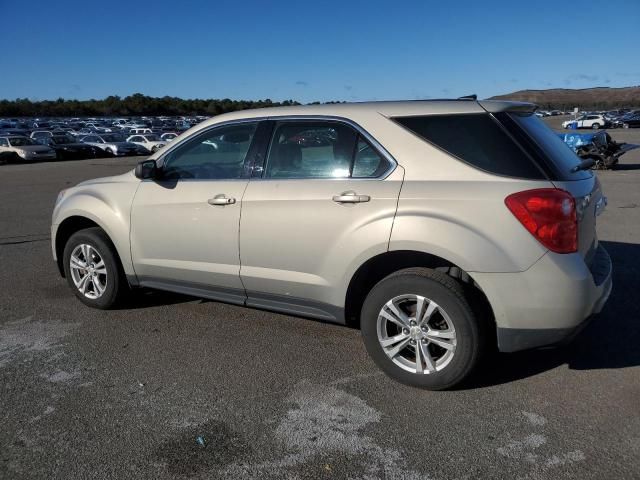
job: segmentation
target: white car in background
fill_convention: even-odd
[[[168,132],[160,135],[160,139],[165,142],[169,142],[177,138],[178,134],[173,132]]]
[[[38,144],[32,139],[27,137],[10,135],[0,137],[0,155],[12,159],[19,161],[29,161],[52,160],[56,160],[56,154],[54,150],[45,145]]]
[[[152,132],[153,131],[149,128],[130,128],[129,131],[130,134],[134,135],[147,134],[151,134]]]
[[[585,128],[598,129],[604,127],[609,123],[607,121],[602,115],[588,114],[587,115],[583,115],[574,120],[569,120],[562,123],[562,127],[566,129],[570,128],[572,123],[577,123],[576,128]]]
[[[152,134],[145,134],[143,135],[133,135],[127,138],[127,142],[133,143],[142,147],[147,150],[148,153],[155,153],[159,149],[165,146],[167,142],[162,140],[158,135]]]
[[[80,141],[103,150],[107,156],[132,156],[142,153],[139,146],[130,142],[125,141],[121,135],[117,134],[93,134],[82,137]]]

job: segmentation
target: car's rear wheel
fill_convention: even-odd
[[[106,309],[116,306],[123,298],[128,290],[128,286],[114,246],[101,228],[89,228],[77,232],[72,235],[65,246],[63,257],[65,275],[69,285],[80,300],[87,305],[95,308]]]
[[[114,154],[111,148],[106,148],[105,151],[106,155],[110,157],[114,155]]]
[[[630,127],[629,124],[625,123],[623,124],[623,128],[628,129]]]
[[[593,123],[591,128],[595,130],[596,130],[600,128],[600,124],[598,123]]]
[[[447,389],[459,384],[471,373],[479,361],[484,345],[484,333],[481,325],[466,299],[462,285],[447,275],[430,269],[417,268],[401,270],[387,277],[374,286],[365,300],[361,314],[361,328],[366,348],[377,365],[392,378],[409,385],[434,390]]]

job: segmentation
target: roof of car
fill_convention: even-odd
[[[521,102],[495,101],[491,100],[479,101],[464,99],[456,100],[424,100],[402,101],[384,101],[353,103],[320,104],[293,106],[272,107],[237,111],[216,116],[198,125],[200,127],[229,120],[248,118],[260,118],[282,116],[314,116],[346,116],[376,113],[388,117],[436,114],[453,114],[495,112],[516,110],[532,112],[538,107],[534,104]]]

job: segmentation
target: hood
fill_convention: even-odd
[[[59,149],[69,148],[78,149],[91,149],[95,148],[90,144],[86,143],[66,143],[64,144],[54,144],[50,145],[50,148]]]
[[[77,187],[82,186],[86,186],[99,184],[112,183],[133,183],[141,181],[136,177],[135,178],[134,170],[130,171],[120,175],[98,178],[85,181],[78,184]]]
[[[51,150],[51,148],[47,146],[43,145],[24,145],[26,146],[21,146],[13,147],[13,148],[31,152],[46,152]]]

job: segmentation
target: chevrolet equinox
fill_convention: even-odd
[[[383,372],[404,383],[430,389],[450,388],[467,378],[488,348],[509,352],[560,343],[573,335],[589,318],[601,310],[612,289],[610,257],[596,238],[596,219],[607,203],[596,175],[535,114],[533,104],[464,99],[451,101],[383,102],[272,108],[224,114],[199,124],[125,174],[84,182],[59,194],[53,215],[51,236],[54,259],[76,296],[88,306],[104,309],[114,306],[131,288],[146,287],[360,327],[367,351]]]

